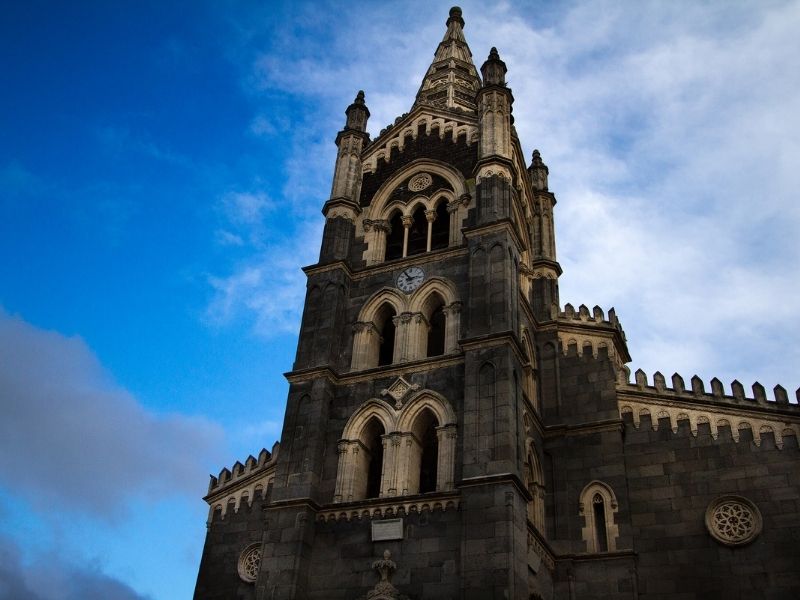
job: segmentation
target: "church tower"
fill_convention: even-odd
[[[295,362],[287,377],[290,387],[280,444],[213,478],[206,498],[213,509],[195,599],[428,598],[496,599],[637,597],[639,587],[624,423],[617,395],[628,385],[624,364],[630,360],[624,334],[613,310],[560,307],[554,226],[555,195],[548,189],[548,169],[537,149],[527,163],[513,122],[514,97],[506,82],[506,65],[495,47],[477,69],[465,38],[462,11],[455,6],[411,109],[372,140],[366,129],[370,114],[364,92],[358,91],[336,140],[337,152],[330,197],[321,209],[326,220],[318,263],[305,268],[307,292]]]

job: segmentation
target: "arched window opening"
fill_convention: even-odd
[[[395,330],[394,317],[397,315],[390,305],[386,304],[379,310],[376,320],[376,326],[380,332],[380,336],[378,356],[378,366],[388,365],[393,363],[394,358]]]
[[[420,472],[420,486],[419,493],[436,492],[438,456],[438,439],[434,423],[432,421],[424,434],[422,441],[422,452]]]
[[[447,202],[441,201],[436,208],[436,218],[432,225],[431,244],[431,249],[436,250],[446,248],[449,242],[450,215],[447,209]]]
[[[403,251],[404,229],[402,222],[402,216],[400,212],[396,212],[389,222],[390,231],[387,235],[386,245],[385,260],[390,260],[403,257]]]
[[[612,552],[617,550],[616,541],[619,536],[619,528],[615,521],[614,515],[618,510],[618,504],[613,491],[607,484],[599,481],[593,481],[585,487],[581,493],[579,506],[580,512],[584,519],[586,525],[581,529],[582,537],[586,544],[587,551],[591,553],[602,552]]]
[[[424,207],[419,206],[413,214],[412,222],[408,236],[408,248],[407,255],[409,256],[425,252],[427,248],[428,223],[425,213]]]
[[[445,344],[445,333],[446,319],[441,303],[432,313],[429,320],[429,326],[427,340],[427,357],[439,356],[444,354]]]
[[[592,500],[592,504],[594,516],[596,543],[597,551],[602,552],[608,551],[608,541],[606,525],[605,502],[603,498],[600,494],[595,494]]]
[[[417,417],[413,432],[419,444],[419,474],[418,493],[436,492],[438,469],[438,439],[436,429],[438,422],[431,410],[426,409]]]
[[[385,432],[383,427],[377,419],[372,418],[365,428],[363,439],[367,448],[366,490],[365,495],[365,499],[380,497],[383,463],[383,443],[382,436]]]

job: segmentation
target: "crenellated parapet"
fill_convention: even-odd
[[[585,354],[589,352],[596,358],[602,352],[606,352],[619,368],[631,360],[628,352],[625,333],[617,316],[614,308],[609,309],[607,317],[603,310],[598,306],[594,306],[591,310],[585,305],[580,305],[577,310],[572,304],[566,303],[562,312],[555,304],[551,309],[551,318],[558,323],[558,335],[563,354],[568,354],[573,347],[577,347],[577,352]]]
[[[242,463],[238,461],[230,468],[223,468],[217,476],[210,476],[209,489],[204,499],[210,506],[210,520],[216,510],[220,510],[222,518],[230,510],[237,512],[242,503],[250,504],[257,494],[265,495],[274,475],[280,445],[276,441],[271,452],[264,449],[260,451],[257,458],[251,455]]]
[[[635,428],[639,428],[642,417],[649,415],[653,429],[659,429],[659,419],[668,418],[672,431],[677,432],[679,421],[688,420],[691,432],[696,436],[699,424],[708,423],[713,439],[718,437],[720,428],[729,427],[733,439],[738,442],[741,430],[751,430],[754,443],[759,447],[763,435],[773,434],[777,448],[782,448],[784,437],[793,435],[800,439],[800,388],[795,392],[796,402],[790,402],[786,389],[779,385],[773,388],[773,398],[768,400],[764,386],[757,382],[752,385],[752,396],[746,395],[742,384],[735,380],[731,384],[731,393],[727,395],[721,381],[715,377],[710,383],[710,392],[706,390],[704,382],[696,375],[691,378],[688,389],[682,376],[676,373],[671,378],[671,387],[667,386],[666,378],[659,372],[654,373],[652,384],[648,382],[647,375],[640,369],[635,372],[634,381],[630,382],[630,370],[624,366],[619,372],[617,387],[620,416],[631,414]]]
[[[410,115],[406,114],[396,119],[395,123],[382,130],[380,135],[365,148],[362,155],[363,173],[375,172],[380,164],[390,162],[394,152],[404,152],[407,142],[415,142],[420,135],[428,136],[435,135],[441,140],[450,139],[454,144],[463,136],[468,146],[479,140],[479,131],[474,119],[460,119],[446,113],[434,114],[429,111],[415,110]]]

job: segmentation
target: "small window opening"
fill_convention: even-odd
[[[438,461],[438,440],[436,430],[436,420],[430,419],[425,430],[421,441],[422,445],[422,454],[420,464],[420,472],[419,493],[426,493],[436,491]]]
[[[596,547],[599,552],[607,552],[608,550],[607,530],[606,525],[605,506],[603,498],[600,494],[595,494],[592,501],[596,540]]]
[[[384,433],[384,428],[374,420],[370,424],[367,433],[367,440],[369,452],[369,461],[367,473],[366,499],[379,497],[382,477],[383,455],[383,445],[382,436]]]
[[[413,214],[413,220],[409,231],[408,240],[408,246],[407,255],[412,255],[426,252],[427,246],[428,223],[424,209],[421,205]]]
[[[442,200],[436,208],[436,218],[432,225],[431,246],[432,250],[442,249],[447,247],[449,241],[450,215],[447,209],[447,203]]]
[[[386,304],[379,313],[379,318],[383,321],[382,328],[380,325],[380,338],[379,347],[378,366],[388,365],[393,363],[393,356],[395,340],[395,327],[394,323],[395,311]]]
[[[389,223],[390,230],[387,235],[387,239],[385,256],[385,260],[390,260],[402,257],[404,233],[404,228],[402,222],[401,214],[398,211],[391,219]]]
[[[430,318],[428,334],[427,349],[427,357],[439,356],[444,354],[445,329],[446,321],[442,306],[440,304],[433,312]]]

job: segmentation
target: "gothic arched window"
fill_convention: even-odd
[[[412,216],[412,221],[408,233],[408,242],[407,255],[409,256],[425,252],[427,249],[428,223],[425,213],[424,206],[420,205],[414,212]]]
[[[431,240],[431,250],[443,249],[448,247],[449,240],[450,216],[447,207],[447,202],[443,199],[436,208],[435,213],[435,219],[432,225]]]
[[[427,338],[427,357],[441,356],[445,352],[445,338],[446,320],[442,303],[432,311],[429,321],[429,326]]]
[[[392,364],[394,360],[395,329],[394,318],[396,315],[394,309],[388,304],[384,304],[378,312],[376,319],[376,325],[380,335],[378,347],[378,358],[377,365],[380,366]]]
[[[612,489],[607,485],[599,481],[593,481],[585,487],[580,496],[579,513],[584,517],[585,525],[582,530],[582,536],[590,553],[615,551],[618,534],[618,527],[614,521],[614,515],[618,509],[617,501]]]
[[[390,260],[403,257],[404,229],[401,212],[397,211],[389,221],[389,230],[386,241],[385,260]]]
[[[381,490],[383,463],[383,442],[382,437],[385,432],[382,425],[376,418],[372,418],[365,428],[363,436],[367,454],[365,462],[366,469],[364,474],[366,477],[364,498],[376,498],[380,496]]]
[[[602,552],[608,551],[608,540],[606,522],[606,514],[605,501],[602,495],[598,493],[592,497],[592,507],[594,515],[595,531],[595,542],[597,551]]]
[[[420,441],[421,449],[419,484],[419,493],[436,492],[437,482],[438,450],[438,442],[436,428],[438,424],[435,418],[430,411],[425,411],[422,416],[425,417]]]

